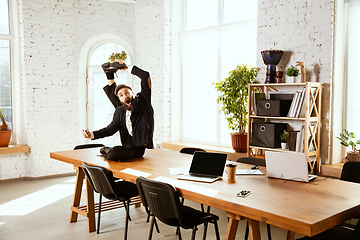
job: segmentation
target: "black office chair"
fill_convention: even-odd
[[[244,163],[246,164],[250,164],[258,166],[266,167],[266,163],[265,159],[261,158],[251,157],[242,157],[238,159],[237,158],[236,162]]]
[[[180,153],[188,154],[192,154],[193,155],[195,151],[207,152],[206,151],[206,150],[198,148],[194,148],[186,147],[184,149],[183,147],[180,151]]]
[[[74,147],[74,150],[80,149],[93,148],[100,147],[104,147],[104,145],[102,144],[81,144],[83,145],[78,145]]]
[[[296,240],[359,240],[360,238],[360,222],[359,220],[355,228],[355,229],[344,228],[342,227],[337,226],[330,229],[312,237],[303,237]]]
[[[155,221],[155,217],[165,224],[179,228],[181,227],[185,229],[192,229],[192,240],[194,240],[198,225],[205,223],[213,223],[215,228],[216,238],[220,239],[217,222],[220,218],[213,214],[203,212],[181,204],[177,190],[169,184],[157,181],[147,179],[143,177],[137,177],[136,184],[143,204],[148,214],[152,216],[152,218],[148,240],[152,239],[153,228]],[[178,235],[179,240],[181,240],[181,233],[179,229]],[[204,240],[206,237],[206,232],[204,232]]]
[[[87,179],[93,188],[95,192],[99,193],[99,209],[98,216],[97,233],[99,234],[100,221],[102,198],[102,196],[110,200],[117,200],[123,203],[126,213],[125,229],[124,238],[126,240],[127,238],[128,224],[128,220],[131,220],[129,213],[129,207],[131,199],[139,194],[137,188],[135,184],[130,182],[119,180],[116,178],[114,178],[111,172],[105,168],[98,166],[93,166],[88,164],[84,162],[82,164],[82,168],[85,174],[86,179]]]
[[[344,163],[341,175],[340,180],[352,182],[356,183],[360,183],[360,162],[351,161],[347,161],[349,162]]]
[[[261,158],[251,157],[242,157],[238,159],[235,161],[241,163],[250,164],[252,165],[266,167],[266,163],[265,159]],[[267,228],[268,240],[271,240],[271,231],[270,226],[271,225],[267,224]],[[247,240],[248,238],[249,231],[249,227],[248,224],[247,224],[245,232],[245,236],[244,239]]]

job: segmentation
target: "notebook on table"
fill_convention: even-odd
[[[308,163],[306,154],[302,153],[293,152],[285,152],[265,151],[265,155],[267,174],[268,177],[275,178],[304,182],[308,182],[316,178],[317,176],[308,174]]]
[[[191,165],[188,174],[180,175],[177,177],[178,179],[203,182],[211,183],[221,178],[223,174],[227,157],[227,154],[218,153],[204,152],[195,152],[193,156]]]

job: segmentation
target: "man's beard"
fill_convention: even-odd
[[[126,110],[131,111],[132,104],[133,100],[133,97],[130,97],[124,100],[126,101],[120,103],[122,104],[122,105]]]

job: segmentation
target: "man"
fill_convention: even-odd
[[[103,88],[105,92],[112,103],[116,108],[114,113],[112,122],[106,127],[96,131],[91,132],[87,130],[83,130],[83,136],[93,140],[111,136],[119,130],[122,146],[106,147],[100,149],[101,154],[108,160],[120,161],[143,156],[146,148],[153,148],[154,115],[151,103],[151,80],[149,72],[143,70],[134,65],[131,69],[124,63],[116,63],[106,63],[102,65],[103,69],[106,74],[109,84]],[[137,76],[141,79],[141,91],[135,96],[130,86],[123,84],[117,85],[114,81],[114,74],[119,69],[122,71],[128,71]]]

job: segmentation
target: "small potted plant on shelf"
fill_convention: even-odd
[[[356,145],[360,144],[360,139],[356,140],[356,135],[352,132],[347,131],[349,130],[343,129],[343,133],[340,133],[340,136],[336,137],[341,141],[340,144],[346,147],[352,146],[352,151],[348,152],[347,151],[347,155],[345,158],[346,160],[351,161],[360,161],[360,155],[359,150],[356,149]]]
[[[299,69],[292,65],[289,66],[291,67],[288,67],[285,71],[286,76],[287,74],[286,83],[292,83],[297,82],[297,78],[299,74]]]
[[[283,134],[282,132],[280,136],[281,145],[282,149],[287,149],[287,144],[288,140],[289,132],[288,132],[284,130]]]
[[[236,132],[231,133],[232,144],[233,148],[236,152],[247,152],[247,142],[246,127],[248,123],[247,114],[248,116],[248,84],[252,83],[256,83],[257,68],[247,65],[243,64],[239,64],[235,69],[229,72],[229,76],[224,79],[218,83],[213,83],[216,89],[220,94],[217,99],[217,103],[222,103],[221,111],[225,114],[225,117],[228,123],[228,128]]]
[[[11,134],[12,132],[9,128],[5,120],[5,118],[1,109],[0,110],[0,118],[2,122],[2,124],[0,126],[0,147],[7,147],[9,144],[11,138]]]

